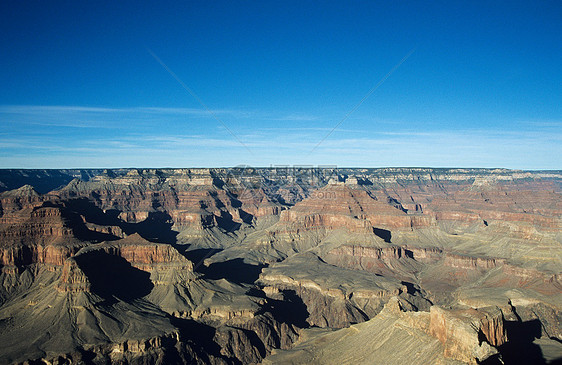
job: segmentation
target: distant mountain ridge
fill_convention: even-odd
[[[19,188],[24,185],[32,185],[36,191],[40,193],[45,193],[63,186],[69,183],[72,179],[77,178],[86,181],[92,177],[98,175],[103,172],[103,169],[0,169],[0,192]]]
[[[289,176],[309,176],[311,171],[326,178],[337,176],[341,180],[349,176],[371,178],[378,181],[407,180],[414,181],[422,178],[444,180],[466,180],[477,177],[492,176],[500,180],[522,179],[529,178],[554,179],[562,179],[562,170],[536,170],[530,171],[493,168],[430,168],[408,167],[364,168],[310,167],[273,167],[198,168],[161,168],[155,169],[147,168],[87,169],[0,169],[0,192],[17,189],[25,185],[30,185],[39,193],[43,194],[65,186],[76,178],[84,181],[88,181],[97,176],[119,177],[127,175],[130,171],[135,170],[145,175],[151,175],[166,176],[178,174],[195,174],[208,173],[212,176],[224,176],[234,171],[238,171],[247,176],[256,175],[270,175],[272,171],[276,171],[275,176],[283,178],[283,172]],[[365,181],[360,178],[358,182]]]

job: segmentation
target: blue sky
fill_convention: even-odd
[[[562,3],[558,1],[441,2],[399,1],[253,2],[249,1],[143,2],[2,1],[0,11],[0,168],[153,167],[309,165],[367,166],[500,167],[527,169],[562,169]],[[371,95],[369,91],[395,69]],[[163,62],[167,69],[152,56],[151,52]],[[414,49],[410,57],[396,67]]]

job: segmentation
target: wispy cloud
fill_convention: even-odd
[[[289,115],[272,116],[264,118],[265,119],[275,121],[301,121],[305,122],[310,121],[316,121],[320,119],[318,116],[306,114],[287,114]]]
[[[175,114],[198,115],[209,113],[206,109],[189,108],[177,108],[155,107],[138,107],[116,108],[98,107],[76,106],[51,106],[29,105],[0,105],[0,113],[23,114],[60,113],[64,114],[69,113],[96,113],[100,114],[117,113],[156,113]],[[227,114],[240,114],[245,112],[238,110],[227,110],[217,109],[212,112]]]
[[[106,108],[98,107],[76,106],[53,106],[31,105],[0,105],[0,113],[7,114],[32,114],[55,113],[112,113],[125,111],[127,109],[121,108]]]
[[[331,130],[331,128],[325,127],[260,127],[258,131],[266,131],[289,132],[305,132],[303,133],[314,131],[319,132],[323,132]],[[360,133],[364,133],[364,130],[356,129],[339,129],[338,127],[337,132]]]
[[[238,120],[242,119],[278,121],[297,121],[308,122],[320,120],[318,116],[298,113],[285,113],[281,111],[268,112],[242,109],[218,109],[161,107],[157,106],[147,107],[121,107],[117,108],[63,105],[53,106],[31,105],[0,105],[0,121],[49,126],[84,128],[105,127],[116,127],[133,122],[138,123],[145,121],[160,121],[164,122],[170,118],[177,120],[183,118],[212,119],[214,115],[220,115],[225,118]]]
[[[177,124],[194,123],[208,123],[211,116],[207,110],[192,108],[140,107],[117,108],[78,106],[49,106],[27,105],[2,105],[0,109],[0,121],[3,125],[5,130],[21,135],[36,134],[50,134],[57,130],[61,134],[61,129],[120,130],[124,132],[131,130],[143,130],[148,133],[156,133],[155,129],[168,127],[177,128]],[[216,109],[212,111],[216,115],[221,115],[225,118],[238,120],[246,117],[251,113],[241,110]]]
[[[544,127],[551,128],[549,127],[557,128],[561,128],[562,130],[562,120],[557,121],[553,120],[547,120],[545,121],[523,121],[519,122],[519,124],[532,126],[533,127]]]
[[[429,130],[365,123],[368,129],[341,129],[323,142],[312,155],[307,156],[313,142],[324,135],[331,129],[323,126],[321,119],[299,124],[299,113],[266,113],[223,109],[216,112],[234,117],[249,113],[248,122],[235,124],[238,137],[257,155],[249,157],[241,145],[220,126],[205,118],[206,111],[201,109],[155,107],[105,108],[74,106],[0,106],[0,121],[4,127],[0,135],[0,167],[89,167],[156,166],[182,167],[191,166],[223,166],[243,164],[266,166],[273,164],[292,164],[356,166],[466,166],[562,169],[556,156],[562,155],[562,130],[555,121],[545,126],[511,130],[497,129],[453,129]],[[275,117],[292,116],[296,123],[283,126],[259,125],[264,117]]]

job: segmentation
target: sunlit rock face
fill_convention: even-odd
[[[235,169],[4,170],[0,175],[0,295],[0,363],[43,361],[54,363],[252,363],[352,363],[427,364],[543,362],[562,358],[562,173],[507,170],[394,168],[378,169]]]

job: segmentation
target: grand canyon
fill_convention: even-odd
[[[562,0],[524,1],[62,1],[46,1],[0,1],[0,361],[0,365],[258,365],[525,365],[562,363]]]
[[[0,363],[51,364],[259,364],[469,364],[560,363],[562,356],[562,171],[527,171],[499,169],[281,167],[255,168],[241,166],[234,168],[71,170],[0,170]]]

